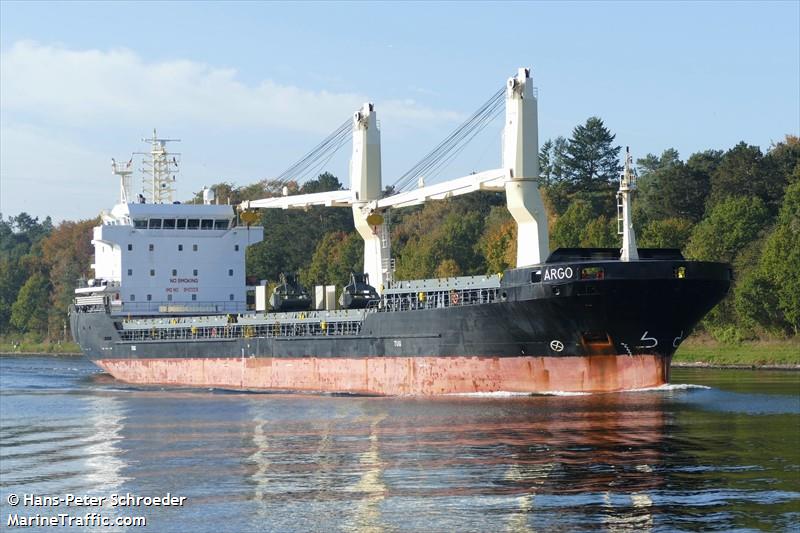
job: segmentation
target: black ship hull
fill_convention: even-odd
[[[450,302],[438,308],[394,308],[388,300],[380,310],[366,311],[356,333],[333,336],[317,328],[317,335],[285,335],[283,331],[247,330],[240,336],[213,335],[200,338],[168,339],[163,332],[127,341],[121,333],[120,318],[101,310],[71,312],[73,335],[89,358],[118,378],[129,382],[273,390],[301,390],[374,394],[429,394],[485,392],[606,391],[655,386],[668,382],[668,365],[674,352],[705,314],[725,296],[731,280],[728,264],[668,260],[636,261],[592,261],[546,264],[540,267],[507,270],[493,299],[490,303]]]

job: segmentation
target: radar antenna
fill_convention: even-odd
[[[132,166],[133,158],[131,158],[127,163],[119,163],[112,157],[112,174],[119,176],[120,180],[120,203],[125,204],[130,203],[131,191],[131,176],[133,172]]]

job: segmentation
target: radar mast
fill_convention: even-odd
[[[112,157],[112,174],[119,176],[120,180],[120,204],[131,203],[131,176],[133,172],[132,168],[133,158],[132,158],[126,163],[119,163]]]
[[[156,130],[154,128],[152,138],[145,138],[141,141],[152,144],[150,153],[136,152],[138,154],[150,157],[144,157],[142,170],[143,174],[143,194],[150,203],[172,203],[175,183],[178,170],[180,153],[171,153],[166,150],[166,142],[180,142],[180,139],[174,139],[158,138]]]

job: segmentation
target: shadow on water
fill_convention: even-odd
[[[234,391],[127,386],[96,372],[85,362],[5,358],[0,361],[0,440],[0,492],[62,493],[85,491],[162,495],[167,492],[188,497],[185,507],[144,510],[150,524],[160,531],[339,530],[343,531],[442,530],[478,531],[708,529],[792,529],[800,524],[800,406],[796,392],[799,374],[774,373],[755,381],[752,374],[676,373],[673,379],[710,387],[671,387],[660,390],[586,396],[387,398],[246,393]]]

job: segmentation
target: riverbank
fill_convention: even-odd
[[[0,339],[0,354],[5,354],[46,355],[81,355],[80,347],[75,342],[42,342],[26,340],[10,339]]]
[[[747,342],[736,345],[722,344],[709,339],[700,338],[687,340],[678,349],[673,359],[673,366],[696,367],[759,368],[792,369],[800,369],[800,344],[797,340],[779,341],[767,341]]]

